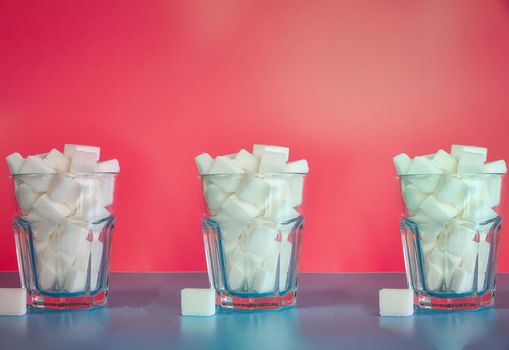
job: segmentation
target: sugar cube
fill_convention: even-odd
[[[211,167],[214,162],[213,158],[207,153],[203,153],[195,157],[195,162],[199,172],[201,175],[209,173],[209,171]]]
[[[6,159],[9,169],[11,174],[16,174],[20,173],[20,171],[23,165],[24,161],[23,157],[19,153],[15,152],[7,156]]]
[[[211,316],[215,314],[215,291],[216,290],[212,289],[185,288],[181,290],[181,314],[184,316]]]
[[[97,157],[96,153],[80,151],[75,150],[71,159],[71,172],[75,173],[79,173],[96,172],[97,170]]]
[[[487,148],[475,146],[461,145],[452,145],[451,148],[451,155],[457,159],[459,159],[463,153],[467,152],[469,153],[473,153],[482,155],[482,161],[485,162],[487,158]]]
[[[411,163],[411,160],[409,156],[405,153],[401,153],[393,158],[393,161],[397,171],[398,176],[399,175],[403,175],[407,173]]]
[[[413,315],[414,311],[413,300],[413,290],[409,289],[381,289],[379,292],[379,296],[380,316],[409,316]]]
[[[110,160],[102,161],[97,163],[97,172],[118,173],[120,170],[119,161],[116,159],[112,159]]]
[[[263,154],[263,153],[268,152],[276,153],[280,153],[284,155],[284,161],[287,162],[289,157],[289,148],[285,147],[269,145],[256,144],[254,145],[253,146],[253,155],[259,159],[261,159]]]
[[[247,172],[255,173],[258,172],[259,166],[259,159],[255,157],[250,153],[244,149],[241,149],[236,155],[234,159],[237,163],[241,165],[243,169]]]
[[[21,316],[26,314],[26,300],[27,302],[26,293],[26,289],[22,288],[0,288],[0,315],[11,316]]]
[[[68,158],[58,150],[53,148],[46,156],[45,159],[51,166],[59,172],[69,172],[70,168],[70,159]]]
[[[100,147],[84,145],[72,144],[65,144],[64,147],[64,155],[69,158],[72,159],[76,151],[82,152],[86,152],[95,154],[95,162],[99,161],[100,157]]]

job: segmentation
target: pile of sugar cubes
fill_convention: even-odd
[[[101,220],[111,216],[107,208],[113,203],[115,174],[119,172],[119,162],[115,159],[100,162],[100,148],[93,146],[66,144],[63,153],[56,149],[44,154],[35,155],[24,158],[18,153],[13,153],[6,158],[11,173],[14,177],[17,202],[24,219],[30,223],[37,266],[39,288],[48,291],[66,291],[72,293],[84,290],[90,261],[91,281],[90,289],[95,290],[102,257],[103,244],[99,237],[107,220]]]
[[[195,158],[198,169],[204,180],[204,193],[212,219],[218,223],[221,234],[222,253],[225,258],[228,286],[231,291],[252,291],[260,293],[272,291],[277,287],[281,290],[285,290],[292,252],[292,240],[291,235],[296,219],[300,217],[298,209],[302,203],[302,197],[304,182],[304,174],[308,173],[308,165],[306,160],[289,161],[289,148],[277,146],[254,144],[252,154],[244,149],[237,153],[213,158],[205,152]]]
[[[464,293],[472,290],[477,264],[477,290],[483,290],[490,253],[490,239],[488,234],[493,224],[489,221],[497,217],[496,207],[500,204],[502,177],[507,171],[505,161],[501,160],[487,162],[487,148],[474,146],[452,145],[450,153],[440,150],[434,154],[412,158],[404,153],[398,155],[393,159],[398,173],[401,177],[403,198],[410,218],[417,226],[420,234],[420,244],[424,259],[426,285],[429,290],[443,292]]]

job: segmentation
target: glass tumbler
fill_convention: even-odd
[[[13,223],[21,284],[27,291],[27,303],[29,307],[44,309],[66,309],[89,308],[106,304],[109,285],[109,267],[112,235],[116,219],[114,208],[116,173],[57,173],[55,174],[24,174],[12,175],[16,204],[16,210]]]
[[[305,174],[289,173],[249,174],[202,175],[202,181],[205,205],[205,213],[202,221],[202,225],[210,283],[216,292],[216,304],[221,308],[244,310],[277,309],[293,305],[296,301],[301,243],[301,238],[304,220],[302,208]]]
[[[403,175],[399,177],[404,208],[400,224],[408,285],[414,290],[414,304],[417,308],[436,310],[454,310],[477,309],[490,306],[494,303],[498,253],[499,247],[499,235],[502,225],[500,210],[504,180],[504,174],[438,174],[436,175]]]

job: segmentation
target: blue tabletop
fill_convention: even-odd
[[[474,312],[439,313],[433,312],[419,313],[409,318],[378,317],[378,290],[384,287],[401,288],[406,286],[404,273],[313,273],[301,274],[297,307],[285,310],[265,312],[228,312],[205,318],[180,316],[180,289],[187,287],[207,287],[208,279],[205,273],[113,273],[111,279],[109,306],[88,311],[44,312],[33,312],[24,317],[0,317],[0,349],[140,349],[144,350],[157,349],[201,348],[214,349],[441,349],[509,349],[509,274],[499,274],[495,308]],[[0,273],[0,287],[17,287],[19,280],[16,273]]]

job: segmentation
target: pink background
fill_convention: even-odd
[[[0,1],[0,156],[19,151],[25,155],[43,152],[68,142],[101,145],[105,158],[118,157],[122,167],[118,205],[119,221],[114,241],[113,270],[121,271],[205,270],[205,261],[200,225],[201,203],[200,186],[192,157],[204,150],[214,155],[233,152],[257,142],[291,146],[292,158],[308,158],[310,165],[302,269],[306,271],[401,271],[404,267],[398,226],[399,200],[391,157],[404,150],[413,155],[430,153],[456,142],[489,146],[491,159],[509,158],[509,2],[480,0],[384,1],[261,1],[257,0],[179,1]],[[5,164],[0,167],[0,270],[16,270],[15,252],[10,220],[14,207]],[[502,239],[501,269],[509,271],[509,242],[507,229]]]

